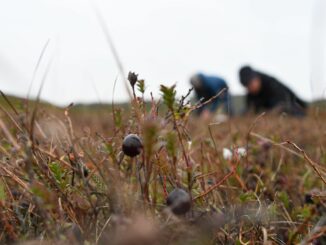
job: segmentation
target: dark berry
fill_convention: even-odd
[[[133,134],[130,134],[124,138],[122,148],[124,154],[130,157],[134,157],[140,154],[143,147],[142,143],[140,139],[137,135]]]
[[[167,205],[175,215],[182,215],[186,213],[190,210],[191,204],[191,198],[189,194],[189,193],[182,189],[178,188],[176,188],[170,193],[169,194],[167,198]]]

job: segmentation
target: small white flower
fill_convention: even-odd
[[[237,154],[241,157],[245,157],[247,153],[246,149],[244,147],[240,147],[236,149]]]
[[[230,149],[226,148],[223,148],[223,158],[226,160],[231,160],[233,157],[233,153]],[[240,148],[236,148],[234,151],[235,154],[240,157],[245,157],[247,153],[246,149],[243,147],[238,147]]]
[[[230,149],[226,148],[223,148],[223,158],[226,160],[231,160],[233,155]]]

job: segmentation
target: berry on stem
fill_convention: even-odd
[[[140,154],[143,147],[143,145],[140,139],[137,135],[133,134],[129,134],[124,138],[122,146],[122,151],[123,149],[124,154],[130,157],[134,157]]]

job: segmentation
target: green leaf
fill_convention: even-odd
[[[60,183],[64,174],[63,170],[61,168],[60,164],[57,163],[57,162],[53,162],[49,164],[49,167],[53,174],[56,180]]]
[[[137,83],[137,88],[140,93],[144,94],[145,90],[145,81],[143,80],[138,80]]]
[[[289,197],[287,193],[283,191],[284,192],[280,192],[278,196],[279,198],[287,209],[289,208],[290,202]]]
[[[241,245],[244,244],[240,242],[240,240],[236,240],[235,243],[237,245]]]
[[[252,201],[256,200],[256,197],[253,192],[248,192],[241,194],[239,197],[239,199],[242,201],[240,202],[245,202]]]
[[[311,215],[311,209],[307,206],[306,206],[302,208],[301,216],[305,219],[309,218]]]
[[[163,100],[164,104],[172,111],[174,111],[174,107],[176,94],[175,85],[171,86],[172,87],[167,87],[163,85],[161,85],[160,90],[162,92]]]

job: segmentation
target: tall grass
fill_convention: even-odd
[[[320,240],[325,231],[325,225],[315,225],[325,213],[325,184],[322,180],[326,177],[325,124],[326,115],[322,113],[301,120],[275,115],[267,115],[257,118],[250,116],[235,118],[224,124],[208,123],[193,117],[191,112],[203,105],[190,103],[190,92],[178,99],[174,87],[161,86],[162,99],[151,99],[149,107],[144,99],[145,83],[134,74],[129,76],[133,97],[128,110],[115,105],[112,111],[98,113],[93,107],[86,115],[75,111],[73,106],[56,110],[40,105],[34,114],[27,114],[25,109],[19,110],[7,100],[8,106],[1,105],[2,115],[0,122],[2,135],[0,147],[0,207],[0,242],[5,243],[24,243],[29,241],[62,244],[261,244],[289,244]],[[174,215],[166,204],[167,197],[175,187],[186,190],[191,198],[191,210],[184,215]],[[143,143],[141,153],[135,157],[127,157],[122,150],[122,141],[129,134],[137,134]],[[223,158],[223,148],[229,148],[233,153],[231,158]],[[237,153],[238,146],[246,148],[246,157]]]

